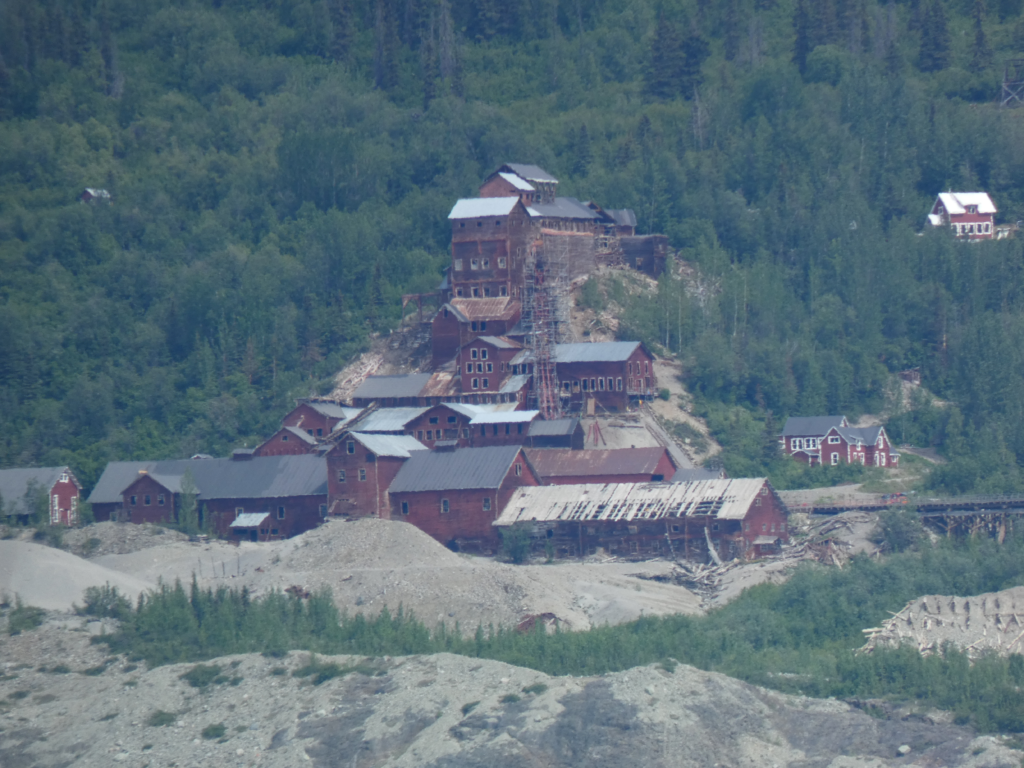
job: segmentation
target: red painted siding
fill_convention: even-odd
[[[299,455],[315,452],[316,446],[304,442],[297,436],[286,429],[281,429],[273,435],[266,441],[255,449],[253,455],[258,456]]]
[[[390,517],[390,504],[388,489],[406,459],[395,457],[380,457],[370,453],[354,440],[354,453],[348,454],[347,440],[343,439],[327,454],[329,501],[329,513],[334,516],[363,517],[380,517],[386,519]]]
[[[248,539],[248,534],[240,536],[233,533],[230,526],[237,516],[239,509],[245,512],[268,512],[269,516],[257,531],[257,539],[262,541],[289,538],[316,527],[321,523],[326,512],[327,495],[316,495],[275,499],[222,499],[200,502],[205,511],[212,529],[222,536],[234,539]],[[283,518],[280,511],[283,507]]]
[[[340,419],[328,417],[320,413],[305,403],[301,403],[285,416],[281,423],[282,427],[289,426],[300,428],[315,439],[321,439],[330,435],[332,429]]]
[[[75,526],[78,522],[78,507],[80,500],[80,490],[73,475],[67,470],[50,490],[50,524],[54,525]]]
[[[155,524],[176,522],[175,503],[175,495],[148,475],[142,475],[124,490],[122,507],[126,517],[126,521],[138,524],[149,523]]]

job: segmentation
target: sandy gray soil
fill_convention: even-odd
[[[294,652],[282,660],[246,655],[215,660],[233,682],[194,688],[180,678],[193,664],[169,666],[147,671],[117,658],[100,674],[85,675],[105,661],[101,646],[88,645],[86,633],[48,627],[0,641],[0,764],[7,768],[123,765],[127,768],[242,766],[337,768],[511,768],[594,768],[703,766],[877,768],[907,764],[980,768],[1019,766],[1021,755],[991,737],[977,738],[970,730],[925,717],[874,719],[840,702],[782,696],[729,678],[680,665],[672,673],[654,665],[599,677],[554,677],[501,663],[448,655],[370,659],[322,656],[320,660],[364,669],[317,684],[291,674],[310,659],[307,653]],[[49,672],[58,658],[71,672]]]

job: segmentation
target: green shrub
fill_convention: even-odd
[[[79,614],[101,618],[111,617],[120,619],[130,611],[131,605],[127,599],[119,593],[118,589],[108,583],[100,587],[94,586],[87,587],[83,592],[84,605],[81,609],[76,606],[76,610]]]
[[[296,678],[311,677],[313,685],[319,685],[329,680],[347,675],[355,671],[353,667],[343,667],[335,663],[323,663],[316,660],[315,656],[311,656],[309,662],[292,673],[292,676]]]
[[[671,393],[669,389],[665,388],[661,388],[658,394],[659,398],[664,401],[669,401],[671,397]]]
[[[471,702],[467,703],[462,706],[461,711],[464,716],[468,715],[470,713],[479,705],[480,701],[478,700]]]
[[[514,693],[510,693],[503,696],[498,701],[503,704],[517,703],[521,700],[520,696]]]
[[[46,611],[37,607],[24,605],[21,601],[20,597],[16,597],[15,608],[11,610],[8,616],[8,633],[13,636],[41,626],[45,618]]]
[[[192,688],[204,688],[216,682],[221,675],[222,668],[218,665],[210,665],[198,664],[187,672],[179,676],[179,679],[185,680]]]
[[[226,727],[222,721],[221,723],[213,724],[206,726],[201,733],[202,738],[212,740],[222,738],[226,732]]]
[[[172,712],[168,712],[161,710],[157,710],[148,717],[147,725],[154,727],[163,727],[173,725],[177,719],[177,714]]]
[[[501,552],[505,559],[515,564],[522,564],[528,559],[531,545],[529,534],[527,530],[520,526],[512,526],[501,530]]]
[[[279,666],[271,669],[270,674],[274,676],[282,676],[287,674],[287,668]]]
[[[522,691],[527,694],[534,694],[538,695],[548,691],[548,687],[544,682],[539,682],[523,688]]]

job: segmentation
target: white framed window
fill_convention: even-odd
[[[466,363],[466,373],[470,375],[473,371],[473,365],[470,361],[470,363]]]
[[[506,258],[504,257],[498,257],[498,261],[497,259],[499,269],[500,268],[505,268],[506,266]]]
[[[803,449],[803,438],[791,438],[791,449],[794,451],[798,451]]]
[[[354,441],[348,441],[346,448],[348,454],[354,454],[355,450],[355,445]]]
[[[505,285],[503,285],[499,287],[499,296],[501,297],[505,297],[508,295],[507,288]]]
[[[277,519],[281,520],[285,519],[286,510],[284,506],[278,506],[277,511]]]
[[[479,379],[475,378],[473,378],[471,383],[473,389],[478,389],[479,387]]]
[[[515,475],[517,476],[521,476],[522,474],[522,464],[517,462],[515,465]]]
[[[471,356],[471,359],[475,360],[478,359],[478,355],[479,353],[477,349],[473,348],[470,352]],[[474,331],[477,328],[473,328]]]
[[[478,270],[479,268],[479,259],[470,259],[470,269],[473,270]]]
[[[489,379],[483,377],[482,382],[482,387],[483,389],[487,389],[489,385]]]
[[[486,349],[481,349],[480,352],[480,359],[485,360],[489,359],[488,358],[488,350]]]
[[[60,482],[68,482],[68,474],[65,472],[61,474],[60,478]]]
[[[623,380],[620,376],[616,381],[616,387],[617,391],[622,391],[623,387]]]
[[[484,371],[483,364],[481,363],[477,363],[476,366],[476,372],[479,373],[483,373]]]
[[[839,464],[839,454],[838,452],[831,454],[831,463],[834,467],[835,466]]]
[[[346,470],[342,469],[337,471],[337,480],[340,484],[346,482]]]
[[[239,515],[244,513],[244,507],[236,507],[235,510],[236,515]]]
[[[454,269],[457,271],[463,271],[463,259],[454,259]]]
[[[366,479],[366,472],[365,468],[360,468],[358,471],[358,477],[359,481],[365,481]]]
[[[491,373],[493,372],[493,364],[489,362],[486,365],[486,372]]]
[[[828,440],[829,444],[839,444],[841,441],[840,437],[835,435],[830,435]]]

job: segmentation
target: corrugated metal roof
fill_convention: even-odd
[[[528,210],[532,217],[589,220],[600,219],[600,215],[575,198],[569,197],[556,197],[552,203],[533,203]]]
[[[529,436],[533,437],[542,436],[558,436],[571,435],[575,430],[579,422],[578,418],[567,418],[548,420],[536,420],[531,423],[529,431]]]
[[[535,188],[527,181],[515,173],[499,172],[498,175],[516,188],[522,191],[535,191]]]
[[[325,458],[316,454],[299,455],[256,457],[244,460],[221,459],[152,461],[148,462],[113,462],[108,464],[89,497],[89,503],[120,503],[123,491],[139,477],[140,470],[146,470],[154,479],[175,492],[179,492],[181,479],[187,470],[191,472],[201,500],[243,498],[280,498],[327,494],[327,471]],[[177,483],[176,489],[168,486],[172,483]]]
[[[833,416],[789,417],[786,422],[782,432],[782,437],[793,436],[821,436],[826,434],[831,428],[845,426],[847,417],[839,415]]]
[[[344,420],[350,419],[359,414],[361,409],[344,406],[338,403],[331,401],[299,400],[314,410],[319,413],[330,418],[336,418]]]
[[[518,410],[516,411],[502,411],[482,413],[474,417],[469,424],[474,425],[504,423],[525,423],[533,421],[538,415],[540,411],[534,410],[528,411]]]
[[[719,519],[742,520],[767,482],[765,478],[708,480],[685,483],[622,483],[540,486],[519,488],[493,525],[501,526],[530,521],[624,521],[690,517],[707,515]]]
[[[521,449],[517,446],[463,448],[443,452],[423,451],[412,454],[399,471],[389,489],[390,493],[498,488]]]
[[[394,435],[366,434],[353,432],[349,434],[369,451],[378,456],[408,458],[413,451],[428,450],[425,446],[413,437],[408,435]]]
[[[521,374],[509,377],[501,386],[499,390],[499,394],[510,394],[519,392],[527,386],[529,382],[530,376]]]
[[[479,299],[465,298],[457,298],[449,301],[448,306],[459,314],[465,320],[487,320],[510,319],[520,311],[520,304],[518,300],[510,297],[492,297]]]
[[[432,373],[415,373],[407,374],[367,377],[353,394],[354,398],[376,399],[389,398],[417,397],[430,380]]]
[[[231,528],[250,528],[257,527],[269,516],[269,512],[244,512],[237,515],[235,519],[230,525]]]
[[[30,484],[36,485],[40,491],[48,493],[59,480],[61,475],[65,472],[69,472],[69,477],[73,477],[68,468],[64,467],[29,468],[16,468],[0,470],[0,497],[3,505],[2,510],[3,515],[22,514],[32,514],[34,510],[27,508],[24,503]]]
[[[399,433],[403,432],[407,424],[424,413],[429,408],[423,407],[402,407],[398,408],[381,408],[371,412],[350,426],[351,430],[363,433]]]
[[[451,220],[508,216],[519,202],[519,197],[494,197],[492,198],[479,198],[461,199],[456,202],[448,217]]]
[[[666,450],[660,446],[651,448],[628,448],[604,450],[536,449],[527,449],[526,454],[537,474],[544,478],[555,477],[627,475],[654,474],[660,461],[666,456]]]

